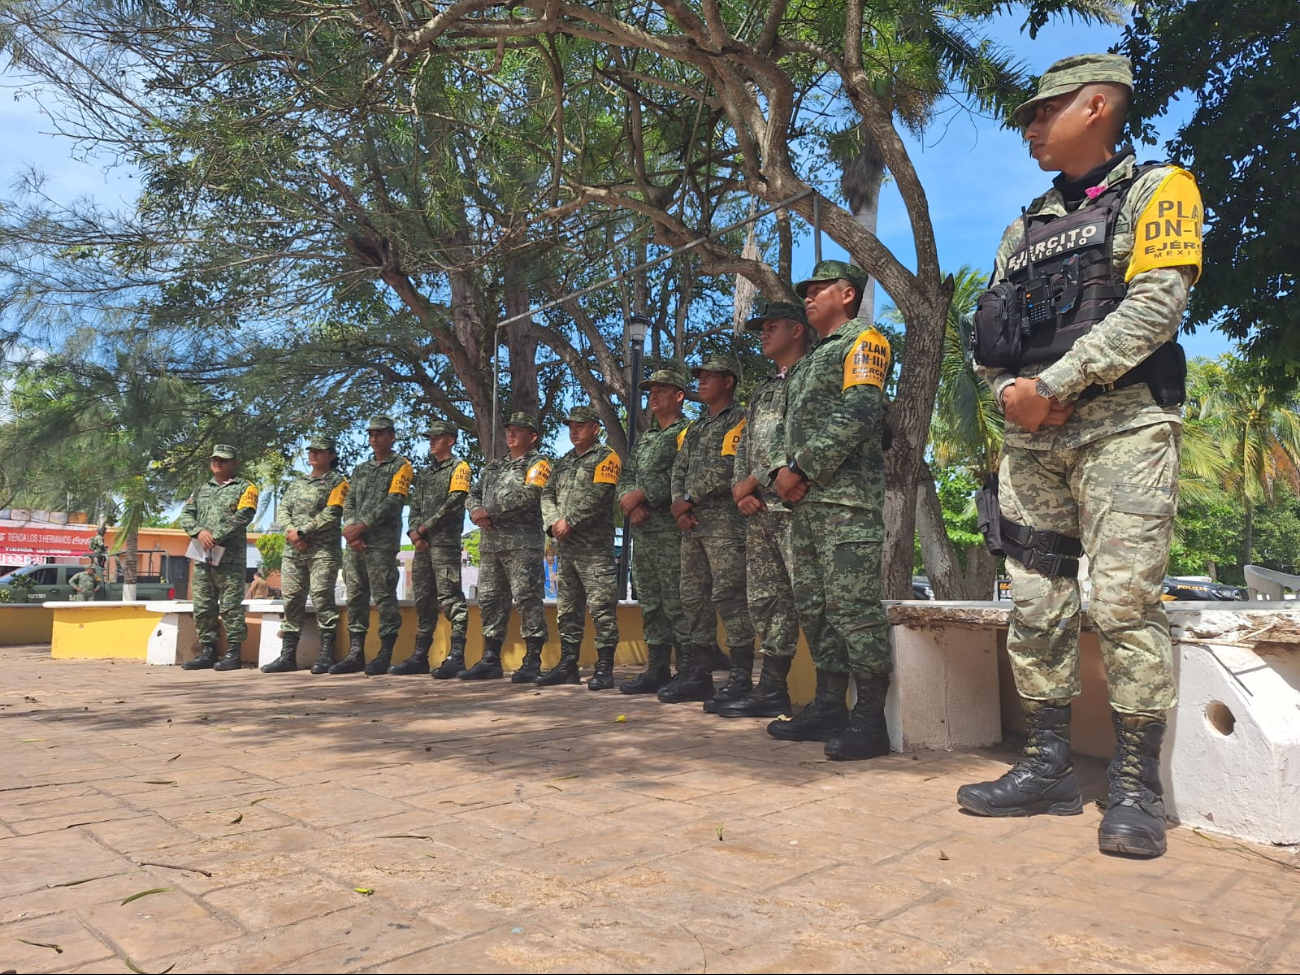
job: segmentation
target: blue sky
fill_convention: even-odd
[[[1029,157],[1018,134],[955,106],[939,116],[921,140],[904,135],[930,202],[941,263],[946,270],[954,271],[964,265],[987,271],[1002,230],[1019,209],[1048,186],[1051,174],[1044,174]],[[30,94],[15,95],[12,76],[0,75],[0,124],[7,137],[0,141],[0,177],[11,185],[22,171],[32,167],[46,175],[46,192],[56,200],[90,196],[109,208],[129,206],[137,188],[131,173],[107,160],[83,161],[68,138],[52,134],[52,125]],[[1106,50],[1120,38],[1120,28],[1083,26],[1065,20],[1045,27],[1034,42],[1018,31],[1020,17],[1000,17],[991,32],[1037,72],[1068,54]],[[882,194],[878,235],[906,264],[914,264],[910,228],[900,196],[892,184],[887,184]],[[1183,339],[1189,355],[1216,356],[1232,348],[1227,337],[1205,328],[1200,333]],[[1161,147],[1189,112],[1177,104],[1160,122]],[[812,265],[813,250],[810,238],[804,238],[795,257],[798,268]],[[1138,147],[1139,159],[1161,158],[1160,147]],[[825,239],[823,257],[844,257],[844,251]],[[877,298],[878,312],[891,302],[882,291]]]

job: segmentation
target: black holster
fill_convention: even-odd
[[[1015,559],[1027,568],[1049,576],[1077,578],[1080,557],[1083,553],[1081,541],[1077,538],[1049,530],[1035,529],[1012,521],[1003,515],[998,500],[998,475],[991,474],[976,495],[977,524],[991,553]]]

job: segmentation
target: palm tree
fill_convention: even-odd
[[[1251,563],[1253,546],[1253,511],[1261,503],[1272,506],[1279,481],[1288,485],[1294,493],[1300,494],[1300,414],[1294,402],[1284,400],[1259,380],[1249,365],[1227,353],[1213,361],[1198,359],[1189,364],[1188,388],[1190,392],[1187,412],[1189,417],[1184,444],[1184,467],[1187,473],[1180,486],[1213,484],[1242,505],[1244,524],[1244,562]]]
[[[868,62],[876,67],[876,94],[892,109],[904,127],[918,137],[933,118],[936,105],[947,95],[959,91],[980,111],[1004,114],[1024,96],[1031,75],[1016,59],[1012,52],[978,36],[969,25],[988,22],[993,15],[1018,4],[990,3],[985,0],[903,0],[889,12],[873,11],[870,21],[875,43]],[[885,177],[883,158],[864,125],[845,130],[832,144],[831,153],[842,165],[841,189],[857,222],[874,236],[877,227],[880,191]],[[1128,4],[1113,0],[1062,0],[1053,11],[1089,23],[1120,24]],[[863,298],[862,315],[870,320],[874,313],[874,288],[868,288]],[[1046,16],[1038,11],[1026,24],[1031,39]]]

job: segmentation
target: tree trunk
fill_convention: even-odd
[[[138,528],[133,528],[126,536],[124,548],[123,571],[123,601],[134,601],[136,597],[138,574],[139,550],[139,533]]]
[[[1243,564],[1253,564],[1253,506],[1249,498],[1245,498],[1244,508],[1244,538],[1243,543],[1244,553]]]
[[[996,590],[997,576],[997,562],[985,545],[981,544],[966,548],[965,588],[966,598],[977,600],[993,600],[997,598]]]
[[[928,464],[923,463],[917,485],[916,504],[916,531],[919,536],[923,562],[936,599],[959,600],[970,598],[965,587],[965,579],[955,549],[946,533],[941,504]]]

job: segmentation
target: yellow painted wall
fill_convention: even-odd
[[[53,626],[51,644],[51,656],[56,659],[93,659],[108,658],[145,659],[149,637],[161,614],[147,611],[144,606],[105,603],[86,608],[53,610]]]
[[[10,604],[0,603],[0,645],[9,646],[48,643],[51,639],[54,611],[36,603],[24,604]]]

